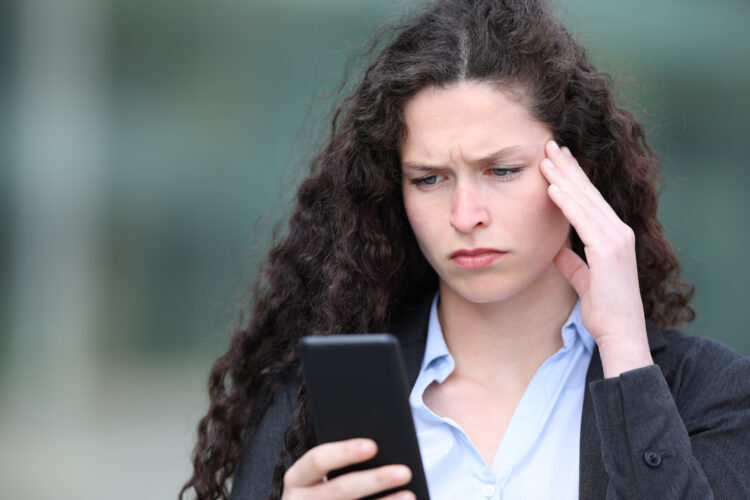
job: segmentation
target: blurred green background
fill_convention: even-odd
[[[377,26],[394,19],[414,4],[402,1],[288,0],[4,0],[0,5],[0,475],[4,499],[173,499],[188,474],[195,425],[206,409],[205,380],[212,361],[222,351],[246,301],[255,263],[266,247],[273,227],[288,212],[288,202],[314,145],[328,129],[328,116],[349,55],[361,48]],[[556,3],[561,15],[601,68],[613,74],[622,103],[632,107],[647,125],[652,143],[663,158],[665,179],[661,210],[665,230],[681,256],[686,276],[696,284],[697,320],[687,329],[694,334],[712,337],[750,355],[750,333],[744,315],[750,271],[744,259],[750,245],[748,140],[750,108],[750,2],[679,0],[612,2],[565,0]]]

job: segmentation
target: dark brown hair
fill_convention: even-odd
[[[695,316],[688,304],[693,289],[680,278],[678,261],[657,220],[658,159],[646,140],[643,126],[632,113],[614,104],[610,78],[593,67],[583,50],[541,0],[440,0],[404,23],[364,73],[362,81],[337,109],[329,139],[312,162],[309,176],[301,183],[286,235],[268,254],[253,290],[254,306],[249,322],[235,332],[227,351],[214,364],[209,379],[210,408],[198,425],[198,438],[193,457],[194,472],[179,495],[192,488],[199,499],[228,498],[228,485],[246,436],[253,434],[276,392],[290,379],[299,378],[296,345],[299,337],[312,331],[320,334],[381,331],[400,310],[437,285],[436,276],[419,251],[401,200],[399,144],[404,134],[403,111],[405,103],[420,89],[470,80],[523,89],[527,105],[536,118],[550,127],[557,142],[568,146],[604,197],[635,234],[640,285],[646,318],[660,327],[674,326]],[[285,469],[315,443],[305,409],[304,385],[294,415],[286,430],[285,444],[276,461],[271,498],[279,498]],[[583,245],[573,232],[573,249],[584,258]]]

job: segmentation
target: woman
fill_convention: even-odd
[[[694,317],[688,303],[693,289],[680,278],[678,261],[657,220],[657,160],[635,115],[615,105],[607,76],[595,70],[584,53],[542,1],[445,0],[407,22],[371,64],[358,88],[339,107],[330,137],[300,187],[286,237],[270,253],[254,288],[256,299],[250,323],[236,332],[226,353],[215,363],[209,379],[210,409],[199,425],[193,475],[182,490],[193,489],[199,498],[228,498],[231,477],[232,498],[359,498],[408,483],[410,472],[399,464],[325,480],[327,472],[374,456],[377,444],[363,439],[316,445],[295,349],[298,338],[308,334],[389,331],[399,336],[413,388],[410,398],[430,491],[435,498],[605,498],[750,498],[750,360],[714,342],[689,338],[670,328]]]

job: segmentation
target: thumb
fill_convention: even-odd
[[[563,247],[553,259],[555,264],[559,271],[568,281],[573,286],[579,297],[584,297],[588,293],[590,281],[590,270],[582,258],[577,255],[573,250],[567,247]]]

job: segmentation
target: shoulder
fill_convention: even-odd
[[[750,358],[713,339],[692,336],[675,329],[660,330],[649,326],[649,337],[656,340],[652,345],[652,351],[655,362],[661,366],[663,370],[694,373],[719,374],[750,369]]]
[[[688,416],[693,413],[697,417],[713,410],[739,411],[746,415],[750,415],[750,358],[713,339],[690,336],[678,330],[660,330],[650,328],[649,337],[657,339],[657,348],[651,348],[654,361],[661,369],[677,404],[682,414]]]
[[[232,481],[231,499],[258,498],[265,498],[270,491],[276,457],[284,445],[284,437],[286,429],[296,407],[297,395],[299,391],[299,383],[293,379],[287,379],[274,394],[270,405],[264,414],[255,432],[245,435],[242,453],[236,464],[235,471]]]

